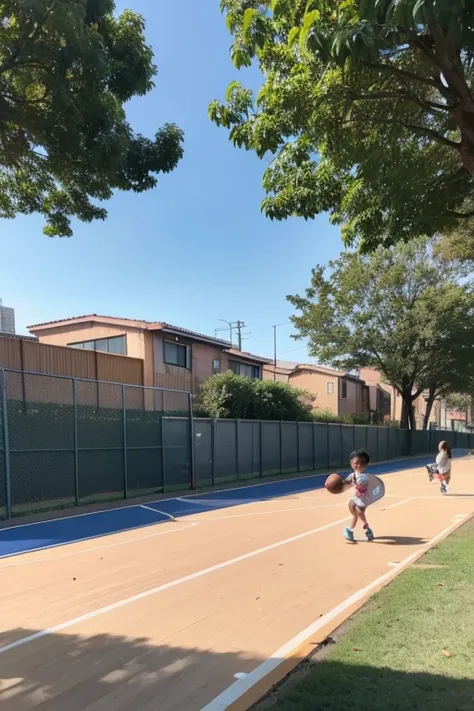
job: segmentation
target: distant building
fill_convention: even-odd
[[[325,409],[338,416],[345,415],[353,415],[368,417],[370,413],[369,406],[369,389],[364,381],[358,377],[339,370],[314,365],[300,364],[284,361],[277,361],[276,366],[271,362],[263,365],[263,378],[267,380],[274,380],[287,383],[291,386],[306,391],[314,397],[313,409]]]
[[[15,318],[14,309],[9,307],[2,306],[2,301],[0,298],[0,333],[15,334]]]
[[[270,363],[269,359],[237,350],[228,342],[165,323],[90,314],[82,316],[39,324],[29,327],[30,332],[43,344],[59,346],[68,346],[75,349],[97,351],[109,354],[127,356],[143,360],[144,376],[144,385],[198,392],[201,385],[212,375],[229,371],[250,379],[262,379],[263,365]]]

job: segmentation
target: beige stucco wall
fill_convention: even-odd
[[[265,364],[263,368],[262,375],[263,380],[270,380],[278,382],[289,383],[289,377],[292,371],[291,370],[278,368],[275,369],[273,365],[269,365]]]
[[[316,398],[313,404],[313,409],[326,409],[338,416],[338,397],[339,377],[307,370],[297,370],[290,375],[289,382],[293,387],[307,391]],[[327,388],[327,382],[333,383],[333,393],[328,395]]]
[[[58,325],[50,329],[42,329],[35,333],[41,343],[53,345],[66,346],[79,342],[117,336],[126,335],[127,339],[127,355],[133,357],[145,359],[145,338],[146,332],[140,329],[128,327],[105,324],[98,324],[91,322],[85,322],[86,323],[73,324],[65,326]]]

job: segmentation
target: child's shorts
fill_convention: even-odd
[[[370,502],[365,499],[355,496],[354,496],[350,499],[350,503],[352,503],[358,508],[362,510],[366,509]]]

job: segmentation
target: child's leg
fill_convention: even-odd
[[[358,516],[361,521],[363,525],[363,528],[369,541],[373,540],[374,536],[367,519],[366,514],[366,509],[362,509],[358,508],[357,510],[358,512]]]
[[[344,537],[349,541],[354,542],[354,530],[357,524],[358,516],[357,508],[351,499],[349,502],[349,509],[352,516],[351,522],[349,526],[344,530]]]
[[[350,500],[349,505],[349,509],[352,516],[350,527],[353,531],[355,529],[357,524],[358,518],[358,510],[354,502]]]

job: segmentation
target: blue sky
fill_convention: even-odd
[[[272,325],[287,322],[291,311],[285,295],[302,292],[309,282],[311,268],[336,256],[342,248],[338,229],[330,226],[325,215],[311,222],[296,219],[274,224],[260,214],[263,164],[252,154],[237,150],[230,144],[226,130],[215,127],[207,118],[208,103],[215,98],[223,98],[227,84],[237,78],[250,87],[260,85],[258,71],[236,72],[229,58],[230,37],[219,9],[219,0],[173,2],[142,0],[117,1],[119,11],[127,6],[144,14],[147,24],[147,39],[153,46],[159,71],[154,92],[128,104],[127,113],[135,130],[150,135],[165,122],[175,122],[186,131],[185,156],[174,173],[163,177],[157,189],[142,195],[119,193],[108,204],[108,221],[74,225],[74,237],[67,240],[50,240],[42,234],[43,219],[35,215],[1,223],[0,297],[6,305],[15,307],[18,332],[26,332],[26,324],[89,313],[94,313],[164,321],[212,335],[220,319],[245,321],[253,337],[244,342],[244,349],[271,357],[273,350]],[[279,359],[307,361],[306,348],[291,339],[292,326],[279,328]]]

